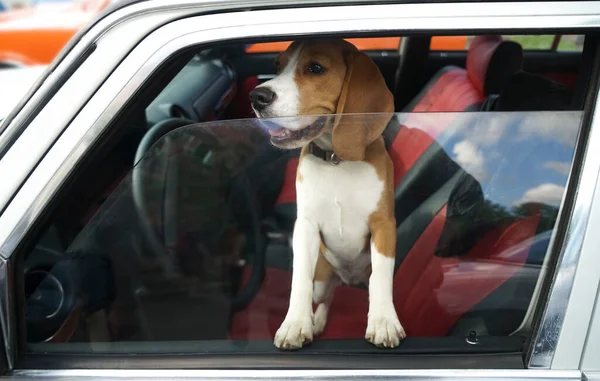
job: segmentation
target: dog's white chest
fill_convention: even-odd
[[[364,162],[342,162],[337,165],[327,163],[313,156],[307,155],[302,159],[298,169],[300,178],[296,185],[297,191],[298,216],[307,218],[317,224],[325,244],[330,252],[327,259],[336,268],[340,270],[346,267],[349,271],[356,267],[357,272],[369,264],[369,258],[364,256],[366,239],[369,235],[368,220],[370,216],[376,209],[381,196],[384,185],[373,166]]]

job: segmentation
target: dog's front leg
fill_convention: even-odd
[[[365,338],[373,344],[379,347],[393,348],[399,345],[401,339],[407,336],[398,318],[393,301],[393,281],[395,258],[396,231],[394,221],[384,218],[374,219],[370,224],[371,234],[370,250],[371,254],[371,266],[372,270],[369,282],[369,302],[368,323]]]
[[[313,313],[312,309],[313,287],[313,281],[320,243],[320,237],[318,228],[314,222],[300,216],[296,221],[293,236],[293,268],[290,300],[287,314],[282,324],[276,333],[274,343],[276,347],[283,349],[297,349],[302,347],[304,343],[312,342],[313,336]]]

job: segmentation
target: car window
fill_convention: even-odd
[[[265,125],[289,123],[285,120],[245,119],[194,124],[177,128],[147,148],[140,161],[106,196],[106,200],[78,223],[83,227],[72,243],[60,250],[58,224],[26,259],[27,340],[32,350],[119,352],[118,343],[129,342],[128,351],[211,350],[207,340],[270,342],[285,316],[289,299],[292,257],[290,241],[296,216],[294,183],[299,153],[272,147]],[[506,336],[518,334],[547,255],[548,246],[564,194],[582,113],[578,112],[532,112],[395,114],[389,128],[396,128],[390,154],[395,163],[397,235],[398,242],[394,283],[395,305],[409,338],[463,336],[473,331],[485,336]],[[331,307],[330,319],[320,340],[363,339],[369,295],[363,284],[340,286]],[[404,166],[417,149],[426,153],[418,163],[424,171],[436,171],[436,177],[411,184],[402,181],[411,173]],[[376,115],[352,115],[342,120],[349,125],[369,123]],[[170,343],[156,347],[152,341]],[[233,345],[229,351],[245,351]]]
[[[356,204],[378,202],[372,187],[384,176],[376,170],[359,195],[352,182],[341,187],[335,175],[323,171],[323,187],[299,191],[295,183],[303,179],[301,150],[276,148],[272,139],[287,125],[331,126],[347,131],[358,126],[382,125],[382,145],[393,164],[388,180],[393,209],[395,240],[392,287],[394,307],[408,338],[391,354],[440,353],[496,353],[499,342],[503,352],[519,353],[532,331],[527,317],[539,304],[534,295],[551,260],[550,243],[558,229],[557,218],[564,199],[584,110],[577,94],[583,90],[524,70],[516,44],[490,59],[491,47],[503,44],[497,36],[478,36],[485,43],[468,66],[459,67],[453,57],[437,57],[410,76],[425,77],[407,106],[388,113],[354,113],[313,118],[256,118],[248,97],[265,73],[273,73],[272,61],[247,50],[251,43],[198,51],[188,48],[151,77],[113,122],[111,132],[73,176],[46,214],[38,236],[23,247],[23,349],[30,353],[89,353],[277,353],[273,342],[289,308],[294,255],[293,236],[299,198],[331,189],[333,200],[352,192]],[[376,354],[385,353],[365,341],[369,306],[369,281],[356,280],[337,287],[325,321],[308,352]],[[383,56],[373,58],[384,79],[395,74],[398,64]],[[310,159],[335,160],[335,155],[312,153]],[[343,239],[354,240],[352,231],[334,229]],[[333,208],[330,217],[334,222],[348,211]],[[410,91],[408,86],[393,90],[396,97]],[[343,161],[325,168],[347,168],[350,163]],[[467,37],[445,37],[450,45]],[[288,42],[272,42],[282,48]]]

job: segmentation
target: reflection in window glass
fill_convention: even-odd
[[[249,346],[234,344],[249,340],[272,348],[273,336],[287,313],[291,279],[291,238],[295,217],[295,178],[299,152],[276,149],[270,143],[263,120],[249,119],[206,123],[179,127],[158,141],[93,214],[64,252],[56,249],[56,226],[47,231],[37,247],[26,257],[27,339],[32,350],[117,352],[121,351],[160,352],[211,350],[244,352]],[[519,333],[541,270],[564,195],[582,112],[498,112],[490,113],[395,113],[385,132],[394,166],[397,237],[394,299],[398,315],[409,337],[463,336],[474,330],[480,335],[505,336]],[[369,295],[364,284],[340,286],[336,292],[324,333],[315,340],[354,339],[364,342]],[[365,123],[376,115],[345,115],[341,123]],[[171,342],[161,346],[139,343],[151,341]],[[271,123],[285,124],[284,118]]]

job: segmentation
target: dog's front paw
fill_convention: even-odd
[[[301,348],[304,344],[312,342],[313,338],[313,323],[310,315],[303,319],[286,319],[282,324],[276,333],[274,343],[277,348],[289,350]]]
[[[377,347],[394,348],[400,344],[400,340],[405,338],[406,334],[394,310],[394,313],[391,313],[379,315],[369,316],[367,328],[365,336],[366,339]]]

